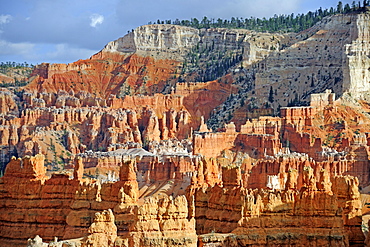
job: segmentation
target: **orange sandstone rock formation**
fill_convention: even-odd
[[[22,91],[0,90],[0,163],[7,163],[12,155],[25,158],[10,160],[0,181],[0,246],[24,246],[29,237],[28,246],[45,245],[39,235],[53,246],[71,245],[92,246],[197,246],[231,246],[281,246],[296,245],[335,246],[362,245],[364,239],[361,229],[361,203],[358,189],[369,185],[370,179],[368,166],[370,150],[368,88],[369,47],[368,12],[328,17],[311,28],[298,34],[262,34],[247,30],[197,29],[174,25],[147,25],[138,28],[124,37],[110,43],[100,52],[88,59],[69,64],[41,64],[34,70],[30,84]],[[185,58],[198,45],[211,46],[236,56],[243,49],[240,63],[225,70],[221,77],[207,82],[194,82],[203,71]],[[282,107],[292,103],[307,103],[310,94],[310,106]],[[205,126],[210,118],[226,125]],[[276,113],[279,107],[281,116],[262,116]],[[336,100],[334,92],[341,97]]]
[[[82,242],[83,242],[81,246],[98,247],[113,247],[117,236],[117,228],[114,222],[115,219],[112,210],[108,209],[103,211],[102,213],[96,213],[95,216],[94,221],[91,225],[88,230],[89,234]]]
[[[245,188],[240,185],[240,176],[229,178],[235,182],[227,182],[225,187],[215,186],[207,189],[199,188],[194,190],[196,228],[199,235],[200,246],[231,246],[237,244],[244,246],[251,245],[260,245],[265,246],[291,244],[301,245],[305,243],[310,245],[314,243],[322,245],[350,245],[363,243],[365,237],[358,232],[361,228],[361,214],[356,203],[360,203],[355,177],[335,177],[333,187],[328,191],[317,190],[312,168],[305,169],[302,187],[300,191],[288,189],[281,191],[253,190]],[[222,175],[228,177],[230,172],[237,174],[241,172],[238,168],[227,168],[227,172]],[[342,183],[350,187],[340,187]],[[345,200],[342,193],[346,194]],[[348,203],[343,205],[344,200]],[[323,180],[328,181],[327,177]],[[335,183],[339,183],[337,187]]]
[[[86,91],[102,98],[108,98],[111,94],[116,95],[128,93],[137,93],[141,90],[144,92],[154,93],[162,91],[167,81],[173,76],[178,65],[177,61],[168,59],[156,60],[151,57],[144,57],[136,54],[131,55],[116,53],[112,58],[112,52],[101,51],[101,52],[86,60],[82,60],[69,64],[43,64],[37,67],[33,73],[35,78],[26,88],[31,91],[42,92],[57,92],[60,90],[68,91],[72,90],[76,92],[81,91]],[[105,59],[101,59],[103,55]]]
[[[187,200],[184,196],[172,197],[160,199],[150,198],[144,201],[138,202],[139,196],[138,184],[136,178],[136,163],[130,160],[121,164],[120,181],[113,183],[99,183],[81,180],[81,159],[76,159],[76,169],[74,179],[70,179],[67,175],[55,174],[50,178],[45,178],[44,158],[41,154],[35,157],[26,157],[21,160],[13,159],[8,166],[5,176],[0,179],[0,201],[3,213],[0,219],[0,242],[2,246],[25,246],[27,238],[32,238],[37,235],[48,241],[52,241],[56,237],[61,240],[82,238],[82,246],[116,246],[120,242],[127,243],[131,246],[150,246],[153,241],[168,246],[177,246],[177,241],[184,246],[196,246],[195,222],[193,218],[188,218]],[[103,210],[109,210],[99,214],[95,214]],[[184,234],[178,234],[179,230]]]

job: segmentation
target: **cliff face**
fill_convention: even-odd
[[[361,98],[363,93],[369,91],[369,89],[370,73],[368,69],[370,65],[369,54],[369,43],[368,41],[370,37],[369,29],[370,25],[370,17],[369,12],[358,16],[353,20],[356,24],[356,28],[353,32],[354,40],[349,44],[345,45],[345,56],[346,60],[344,62],[344,76],[343,80],[350,83],[343,88],[348,91],[355,94],[355,97]]]
[[[2,246],[25,246],[26,239],[38,235],[49,241],[56,237],[60,239],[81,238],[82,246],[152,246],[153,242],[163,246],[196,246],[197,239],[194,219],[188,217],[187,201],[184,195],[175,198],[169,197],[160,199],[151,197],[145,200],[138,201],[140,195],[136,175],[136,162],[131,160],[124,161],[120,169],[119,182],[99,184],[93,181],[84,180],[80,179],[81,167],[77,160],[74,179],[69,179],[67,175],[53,175],[50,179],[45,176],[44,158],[41,154],[34,157],[26,157],[22,159],[14,159],[8,164],[5,175],[0,181],[1,192],[0,199],[3,212],[0,221],[0,242]],[[107,210],[100,214],[101,210]]]
[[[199,30],[193,28],[173,25],[155,24],[151,25],[146,25],[137,28],[127,35],[115,41],[109,42],[102,51],[102,55],[98,54],[93,56],[103,58],[105,52],[116,53],[116,52],[125,54],[134,53],[146,56],[154,55],[158,59],[162,59],[164,58],[174,60],[179,60],[194,46],[200,41]]]
[[[123,161],[119,173],[119,181],[102,184],[80,178],[83,171],[81,159],[76,160],[75,176],[72,180],[65,175],[54,175],[50,178],[45,177],[44,159],[42,155],[20,159],[13,159],[8,165],[5,175],[0,181],[1,192],[0,199],[4,213],[0,220],[0,240],[3,245],[24,246],[26,239],[39,235],[52,244],[80,243],[84,246],[150,246],[154,244],[162,246],[197,246],[197,232],[202,247],[217,243],[221,246],[227,246],[236,241],[245,244],[256,244],[266,246],[273,244],[285,244],[288,237],[290,243],[310,243],[316,242],[338,246],[352,244],[360,244],[365,240],[361,231],[361,205],[357,178],[337,176],[330,179],[329,173],[321,169],[319,177],[315,176],[314,169],[307,164],[301,172],[297,173],[293,171],[287,174],[286,186],[280,191],[247,189],[244,185],[241,169],[233,166],[223,166],[221,181],[217,176],[221,171],[218,164],[213,160],[197,160],[197,177],[193,177],[185,195],[158,198],[150,196],[140,200],[142,192],[137,181],[137,169],[141,169],[134,160]],[[41,242],[39,238],[28,240],[29,247]]]
[[[36,78],[26,87],[30,90],[37,91],[57,92],[59,90],[71,91],[70,90],[78,91],[83,90],[104,98],[108,98],[111,94],[119,96],[141,93],[141,94],[161,92],[164,90],[170,91],[170,86],[178,74],[180,69],[179,64],[189,49],[199,42],[198,30],[190,28],[170,25],[148,25],[137,28],[131,33],[115,41],[110,42],[104,49],[87,60],[82,60],[69,64],[44,64],[35,69],[33,75]]]
[[[369,78],[368,71],[368,33],[369,13],[328,16],[313,27],[298,34],[269,34],[240,29],[234,30],[218,28],[204,29],[200,30],[183,26],[159,24],[147,25],[139,27],[118,40],[108,43],[104,49],[87,60],[81,60],[67,65],[61,64],[41,65],[32,73],[36,77],[28,88],[39,91],[44,89],[49,91],[66,90],[85,90],[107,98],[110,94],[121,95],[133,93],[147,93],[151,94],[164,91],[169,92],[171,87],[175,87],[179,76],[196,79],[191,74],[209,70],[217,73],[213,65],[209,67],[206,63],[214,59],[212,54],[221,50],[241,57],[237,64],[242,64],[244,73],[252,73],[254,78],[252,83],[256,94],[265,98],[258,101],[260,105],[266,102],[270,87],[276,90],[273,108],[286,105],[298,96],[298,100],[306,102],[310,93],[321,92],[329,87],[340,96],[345,92],[359,93],[368,91],[366,84]],[[203,48],[212,57],[199,58],[198,65],[188,55],[201,53]],[[227,67],[220,77],[230,72]],[[238,70],[235,80],[242,75]],[[294,69],[300,67],[299,73]],[[184,75],[181,70],[185,71]]]
[[[29,237],[28,246],[43,246],[41,238],[49,242],[58,237],[48,246],[172,246],[303,245],[338,246],[361,245],[364,239],[361,229],[361,209],[366,214],[366,204],[361,202],[358,189],[370,185],[369,165],[370,145],[370,105],[367,100],[369,73],[369,13],[329,16],[313,27],[298,34],[276,34],[216,28],[199,29],[170,25],[146,25],[109,44],[100,52],[88,59],[69,64],[41,64],[34,70],[31,83],[22,89],[0,90],[0,159],[3,176],[0,181],[0,246],[24,246]],[[309,103],[309,106],[285,107],[289,105]]]
[[[290,104],[307,104],[310,93],[320,93],[327,89],[332,89],[339,97],[345,92],[351,92],[355,98],[361,98],[364,92],[368,91],[367,83],[369,79],[368,65],[368,31],[369,16],[367,12],[327,17],[309,29],[297,34],[269,34],[240,29],[234,30],[215,28],[200,30],[182,26],[158,24],[141,26],[125,36],[106,45],[104,49],[87,60],[82,60],[69,64],[45,64],[38,67],[34,72],[35,79],[27,86],[28,90],[55,92],[62,90],[86,91],[107,99],[111,94],[121,97],[134,94],[153,94],[163,92],[168,93],[172,91],[189,95],[184,99],[198,99],[199,104],[207,105],[207,100],[199,98],[199,92],[192,89],[200,87],[208,91],[206,96],[204,91],[202,97],[220,99],[204,110],[196,104],[185,105],[195,118],[197,113],[209,118],[213,109],[221,107],[213,117],[217,123],[216,127],[223,127],[219,123],[227,120],[245,106],[263,108],[267,105],[276,111],[278,107]],[[190,84],[181,84],[184,79],[187,83],[212,82],[213,86],[203,86],[189,87]],[[223,56],[218,55],[220,50],[224,52]],[[232,92],[236,97],[228,98]]]
[[[302,174],[303,178],[303,186],[276,192],[270,191],[245,189],[241,184],[240,169],[228,167],[223,173],[223,186],[216,186],[206,189],[200,184],[194,185],[188,196],[194,199],[196,225],[198,234],[201,234],[199,238],[200,246],[233,246],[237,244],[244,246],[251,245],[259,245],[266,246],[286,244],[286,243],[303,245],[305,242],[309,245],[317,244],[338,246],[345,245],[361,244],[365,238],[360,234],[352,234],[360,229],[361,221],[361,215],[359,203],[360,199],[356,184],[358,181],[352,177],[335,177],[332,189],[328,187],[324,189],[317,189],[316,184],[320,185],[308,166]],[[343,201],[344,197],[348,202],[350,206],[344,206]],[[238,175],[230,177],[230,173]],[[348,215],[347,220],[341,220]],[[329,184],[328,176],[325,180]],[[348,231],[343,229],[353,229]]]
[[[175,138],[183,139],[191,136],[191,128],[197,125],[183,105],[183,97],[178,95],[130,96],[123,99],[112,97],[107,100],[99,98],[85,92],[78,93],[61,91],[57,94],[53,93],[32,94],[28,93],[23,93],[23,110],[19,111],[15,95],[9,92],[4,91],[0,101],[4,116],[0,122],[0,144],[7,148],[1,158],[5,161],[16,153],[20,156],[42,153],[46,155],[48,163],[71,163],[74,155],[90,150],[101,151],[112,151],[123,148],[141,147],[155,141],[167,140]]]
[[[360,97],[361,93],[365,92],[369,90],[367,83],[369,79],[368,71],[366,71],[368,65],[369,13],[364,13],[360,14],[338,15],[326,19],[306,31],[299,34],[306,37],[306,39],[297,43],[290,47],[268,58],[263,72],[258,73],[256,81],[256,89],[271,85],[283,94],[286,87],[294,91],[285,97],[293,99],[296,92],[301,99],[306,99],[310,93],[322,91],[326,88],[330,88],[339,96],[346,92],[353,93],[356,97]],[[276,82],[265,77],[272,74],[273,76],[269,78],[277,78]],[[293,67],[300,67],[299,72],[295,72]],[[278,94],[277,99],[285,98]],[[280,105],[284,104],[279,100]]]
[[[243,70],[234,69],[236,84],[240,83],[239,93],[221,105],[219,107],[209,122],[213,129],[222,127],[223,123],[230,121],[229,115],[239,114],[244,117],[240,112],[249,111],[254,108],[262,108],[273,109],[276,115],[278,107],[292,105],[308,105],[310,93],[322,93],[326,89],[330,89],[339,96],[349,92],[354,98],[367,98],[369,76],[368,67],[368,38],[369,12],[360,13],[327,17],[312,27],[297,34],[292,35],[291,43],[283,42],[284,38],[279,40],[279,46],[269,52],[261,59],[255,59],[251,65],[246,65],[247,59],[243,59]],[[267,41],[264,43],[272,45],[273,41]],[[243,90],[247,85],[251,85],[248,90]],[[244,81],[239,82],[240,78]]]
[[[176,69],[178,65],[177,61],[167,59],[163,60],[155,60],[150,57],[143,57],[135,54],[129,55],[118,53],[109,53],[106,58],[105,55],[100,59],[93,57],[87,60],[81,60],[71,64],[44,64],[38,67],[34,72],[35,77],[26,88],[31,91],[35,92],[58,92],[59,90],[70,91],[86,91],[102,98],[108,98],[111,94],[122,96],[135,93],[152,93],[161,92],[167,84],[167,83],[176,73]]]
[[[235,156],[239,153],[248,154],[254,166],[244,168],[246,174],[252,173],[248,186],[252,188],[258,188],[266,186],[269,176],[279,176],[279,172],[287,172],[292,168],[301,171],[306,161],[316,167],[324,167],[329,170],[332,176],[348,174],[359,178],[361,186],[367,186],[369,182],[369,177],[367,168],[369,151],[368,142],[368,135],[362,134],[368,126],[368,117],[364,115],[362,106],[348,107],[345,99],[334,101],[335,95],[329,91],[324,93],[311,95],[311,106],[305,107],[293,107],[281,108],[281,117],[261,117],[257,119],[253,119],[240,126],[239,131],[233,123],[227,124],[221,132],[210,132],[203,124],[193,136],[193,154],[201,154],[208,157],[228,157],[229,162],[245,162]],[[235,157],[227,155],[224,150],[229,150],[233,152]],[[265,162],[260,159],[267,159]]]

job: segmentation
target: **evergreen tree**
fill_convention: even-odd
[[[340,1],[335,8],[325,9],[320,8],[314,12],[309,11],[308,13],[295,15],[294,14],[286,15],[275,15],[270,18],[262,18],[262,19],[253,17],[247,18],[233,17],[229,20],[225,20],[218,18],[216,22],[213,18],[209,19],[206,15],[200,22],[197,18],[191,18],[191,20],[183,20],[181,21],[177,19],[175,21],[167,20],[166,23],[172,23],[178,25],[190,26],[196,28],[208,28],[212,27],[225,28],[240,28],[258,31],[279,32],[299,32],[310,27],[322,19],[326,16],[341,13],[348,13],[357,10],[360,6],[360,1],[357,5],[355,1],[351,5],[347,4],[343,7],[343,3]],[[369,4],[369,0],[364,0],[363,5],[365,6]],[[165,22],[157,20],[157,23],[163,23]]]
[[[274,101],[274,96],[273,87],[271,86],[270,88],[268,100],[269,100],[269,102],[273,103]]]
[[[349,13],[351,10],[351,9],[348,3],[344,6],[344,8],[343,12],[345,13]]]
[[[337,13],[343,13],[343,5],[341,1],[339,1],[337,7]]]

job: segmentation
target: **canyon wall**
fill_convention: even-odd
[[[77,93],[61,91],[57,93],[43,93],[37,94],[23,93],[24,102],[21,111],[18,110],[18,105],[15,100],[16,96],[9,92],[4,91],[4,96],[0,104],[4,116],[0,121],[0,143],[4,148],[4,154],[1,158],[7,163],[12,154],[20,156],[42,153],[46,156],[48,163],[52,162],[56,163],[61,162],[68,164],[73,160],[73,156],[79,153],[83,153],[88,150],[103,151],[113,151],[117,149],[138,148],[144,145],[148,146],[153,141],[158,142],[162,140],[177,139],[182,140],[191,136],[192,128],[196,124],[182,103],[183,98],[177,95],[133,96],[123,99],[111,98],[105,100],[84,92]]]
[[[260,104],[263,104],[269,96],[269,92],[272,88],[274,92],[274,100],[272,104],[275,109],[279,106],[286,106],[290,101],[308,102],[310,93],[322,93],[326,89],[330,89],[339,96],[346,92],[351,93],[353,97],[361,98],[365,92],[369,92],[368,83],[369,80],[368,63],[369,15],[368,11],[363,13],[352,13],[345,15],[336,15],[325,18],[310,28],[296,35],[297,41],[292,45],[272,53],[267,56],[265,60],[255,65],[257,69],[255,72],[255,94],[259,95]]]
[[[42,236],[43,240],[63,243],[78,242],[85,246],[150,246],[154,244],[162,246],[197,246],[198,233],[200,246],[209,246],[216,243],[220,246],[228,246],[232,243],[262,245],[281,244],[316,243],[322,245],[361,245],[365,239],[361,231],[361,204],[358,189],[359,182],[357,178],[349,176],[338,176],[330,177],[330,172],[322,168],[317,176],[317,168],[313,168],[306,162],[301,172],[293,169],[288,172],[281,190],[252,189],[244,186],[245,180],[240,168],[233,166],[225,166],[221,169],[215,160],[198,160],[195,173],[185,195],[162,197],[147,196],[141,199],[141,191],[136,173],[139,167],[134,160],[126,160],[121,164],[118,182],[100,183],[83,179],[83,164],[81,158],[76,160],[74,178],[70,179],[67,175],[55,174],[50,178],[46,177],[43,155],[14,159],[8,164],[5,175],[0,181],[1,191],[0,197],[3,211],[0,221],[1,234],[0,241],[2,245],[25,246],[26,240],[31,244],[41,240],[36,235]],[[217,178],[222,169],[222,179]]]
[[[188,51],[200,41],[199,30],[193,28],[175,25],[157,24],[150,25],[145,25],[137,28],[127,35],[115,41],[109,42],[102,51],[104,53],[108,52],[113,53],[135,53],[146,56],[153,54],[159,59],[162,56],[168,59],[177,60],[182,58]],[[158,53],[162,53],[158,57]],[[99,54],[94,56],[99,56]]]
[[[333,176],[340,175],[350,175],[358,177],[361,187],[367,186],[370,182],[368,173],[369,155],[368,136],[359,132],[366,131],[366,120],[362,120],[361,107],[346,107],[344,101],[340,99],[335,102],[335,95],[329,89],[325,93],[311,95],[311,106],[305,107],[287,107],[281,108],[281,117],[265,117],[249,120],[237,131],[233,123],[226,124],[222,132],[210,132],[202,123],[199,131],[193,135],[193,154],[201,154],[207,157],[222,157],[225,150],[230,150],[236,153],[246,153],[251,159],[258,159],[253,162],[255,166],[244,171],[248,174],[252,172],[251,181],[248,185],[254,188],[262,188],[267,185],[268,176],[279,176],[279,172],[287,172],[291,168],[303,172],[294,164],[307,162],[319,167],[325,167]],[[289,167],[284,166],[286,158]]]
[[[301,173],[303,184],[298,186],[292,182],[298,178],[290,175],[285,189],[281,191],[255,190],[244,188],[240,181],[241,176],[240,169],[230,167],[223,170],[223,186],[216,186],[204,189],[201,184],[193,185],[188,197],[194,198],[195,215],[197,232],[199,236],[199,246],[242,246],[255,245],[264,246],[292,244],[302,246],[306,244],[310,245],[341,246],[361,246],[365,238],[361,232],[361,214],[360,197],[357,186],[359,181],[353,177],[334,177],[331,184],[329,177],[323,177],[317,181],[309,166]],[[346,207],[343,201],[347,201]]]
[[[345,54],[344,67],[343,80],[350,83],[344,85],[344,89],[349,92],[353,94],[356,98],[363,98],[362,94],[369,91],[370,73],[368,69],[370,65],[370,61],[369,57],[370,53],[369,44],[370,33],[369,29],[370,25],[370,16],[368,12],[363,14],[359,15],[358,14],[357,19],[353,20],[357,27],[357,28],[352,31],[352,34],[354,38],[352,42],[345,45]]]
[[[57,239],[70,239],[88,237],[82,241],[99,246],[99,241],[105,241],[100,235],[105,235],[98,228],[99,222],[110,222],[111,227],[107,230],[109,246],[150,246],[155,242],[160,245],[171,246],[196,246],[197,239],[194,219],[188,217],[187,201],[185,196],[158,198],[151,197],[138,201],[140,195],[136,175],[136,163],[131,160],[124,162],[120,168],[119,182],[98,184],[97,182],[82,179],[83,168],[82,163],[77,161],[74,178],[70,179],[67,175],[55,174],[50,178],[45,177],[44,157],[40,155],[33,157],[26,157],[22,159],[14,159],[8,164],[5,175],[0,181],[1,191],[0,195],[3,213],[0,220],[1,235],[0,240],[2,246],[25,246],[26,240],[39,234],[44,239],[50,241],[57,237]],[[100,217],[95,213],[103,210],[108,210]]]
[[[369,170],[370,140],[370,106],[368,102],[369,80],[369,13],[365,11],[326,17],[311,28],[296,34],[261,33],[249,30],[216,28],[198,29],[174,25],[156,24],[139,27],[120,39],[111,42],[101,51],[87,59],[68,64],[42,64],[36,67],[26,87],[2,89],[0,93],[0,159],[2,176],[0,180],[0,246],[26,246],[43,246],[42,238],[52,246],[72,245],[79,246],[244,246],[250,245],[267,246],[277,245],[362,246],[364,239],[361,229],[361,209],[367,202],[361,202],[358,189],[365,191],[370,182]]]

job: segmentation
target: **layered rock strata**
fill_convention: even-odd
[[[361,107],[347,107],[342,105],[346,103],[344,99],[335,101],[335,95],[329,90],[324,93],[312,95],[311,106],[305,107],[291,107],[281,108],[281,117],[261,117],[257,119],[247,120],[245,124],[241,126],[239,132],[233,123],[226,124],[222,132],[211,132],[202,124],[199,132],[195,132],[193,136],[193,153],[203,155],[207,157],[221,157],[226,150],[231,150],[236,153],[246,153],[252,158],[257,160],[252,162],[255,166],[247,168],[243,171],[247,174],[252,173],[248,184],[254,188],[262,188],[267,185],[268,176],[277,176],[281,173],[285,173],[292,169],[297,169],[300,173],[306,161],[314,167],[325,167],[333,176],[340,175],[350,175],[358,177],[362,187],[367,186],[369,182],[368,165],[369,153],[368,136],[360,132],[366,131],[365,117]],[[284,165],[289,163],[289,168]]]
[[[297,186],[280,191],[254,190],[246,188],[241,185],[241,175],[239,169],[230,167],[223,172],[223,185],[205,188],[200,183],[189,190],[189,197],[194,199],[196,225],[200,246],[242,246],[253,245],[264,246],[294,244],[299,246],[306,244],[310,245],[341,246],[356,245],[360,246],[364,242],[364,237],[361,233],[361,212],[360,199],[358,191],[358,180],[353,177],[333,177],[333,186],[330,187],[328,176],[324,179],[325,183],[316,180],[312,168],[308,167],[303,171],[303,183],[301,187]],[[324,189],[321,185],[328,184]]]
[[[120,171],[120,181],[113,183],[105,183],[101,184],[81,179],[81,172],[80,159],[76,160],[75,178],[71,179],[65,175],[53,175],[50,179],[45,176],[44,158],[41,154],[35,157],[26,157],[22,159],[14,159],[8,165],[5,175],[0,182],[1,190],[0,199],[3,212],[0,221],[1,236],[0,241],[2,246],[25,246],[26,240],[37,235],[42,236],[43,240],[51,241],[56,237],[60,239],[83,238],[81,246],[123,246],[127,243],[131,246],[150,246],[153,241],[166,246],[196,246],[195,222],[193,218],[188,218],[187,202],[185,196],[172,197],[160,199],[152,198],[138,202],[139,196],[139,190],[136,178],[136,165],[134,161],[127,161],[122,164]],[[95,214],[103,210],[109,210],[99,214]],[[183,235],[177,233],[182,231]]]
[[[361,229],[361,204],[358,189],[369,185],[370,180],[368,167],[370,150],[368,90],[369,72],[369,13],[328,16],[313,27],[298,34],[281,34],[259,33],[246,30],[199,29],[170,25],[146,25],[111,43],[89,59],[69,64],[40,64],[33,73],[31,83],[21,90],[0,90],[0,162],[5,164],[13,154],[24,159],[11,159],[0,182],[0,246],[24,246],[30,237],[29,246],[45,246],[39,235],[52,246],[72,245],[95,246],[197,246],[197,233],[199,246],[275,245],[360,246],[364,239]],[[217,80],[207,81],[205,75],[214,69],[214,57],[220,51],[238,62],[230,67],[226,66]],[[311,94],[310,106],[284,107],[288,105],[305,105],[308,101]],[[278,108],[281,116],[257,116],[277,113]],[[198,53],[207,50],[208,55],[202,57]],[[207,119],[215,125],[205,126]],[[199,56],[200,60],[188,58]],[[75,167],[73,172],[66,170]]]

